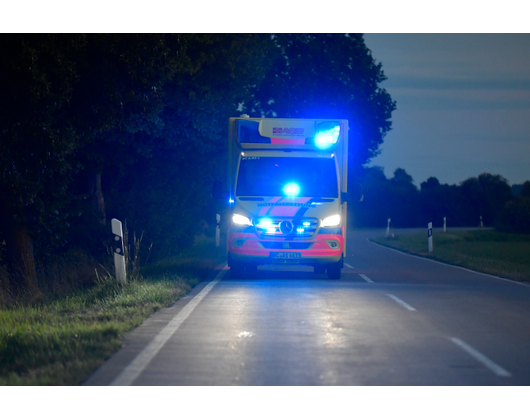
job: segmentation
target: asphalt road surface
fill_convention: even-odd
[[[219,270],[172,306],[155,314],[126,336],[124,347],[97,369],[83,385],[511,385],[530,385],[530,286],[407,255],[369,242],[367,238],[384,235],[384,230],[374,231],[353,231],[349,233],[346,264],[341,280],[328,280],[327,275],[314,274],[311,267],[262,266],[253,279],[232,280],[227,269]]]

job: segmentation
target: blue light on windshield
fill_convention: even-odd
[[[283,192],[288,196],[298,196],[300,192],[300,188],[298,184],[294,183],[289,183],[283,188]]]

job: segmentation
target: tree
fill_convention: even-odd
[[[349,213],[348,217],[349,223],[356,227],[375,227],[386,226],[386,220],[390,217],[388,201],[390,194],[390,183],[385,175],[382,167],[370,167],[363,170],[362,176],[358,180],[362,183],[364,199],[362,203],[353,203],[348,206]]]
[[[349,167],[352,179],[369,160],[379,154],[379,147],[391,126],[390,116],[397,106],[385,89],[378,87],[386,78],[380,63],[376,63],[367,47],[361,34],[274,34],[273,39],[276,50],[272,67],[265,77],[264,81],[253,90],[251,100],[246,100],[244,108],[251,116],[256,114],[267,117],[302,118],[340,118],[348,119],[350,128]]]
[[[394,176],[389,180],[390,188],[388,199],[388,209],[389,215],[392,219],[393,225],[397,227],[419,226],[418,213],[418,189],[413,183],[413,178],[403,168],[397,168],[394,172]]]
[[[193,71],[193,67],[186,53],[186,38],[181,35],[147,34],[92,34],[86,36],[86,47],[80,54],[79,74],[72,99],[69,104],[70,116],[79,134],[84,140],[84,147],[80,149],[78,155],[84,170],[83,175],[87,181],[91,207],[93,213],[100,224],[106,225],[105,201],[102,186],[103,171],[109,167],[117,167],[123,170],[131,165],[140,157],[149,157],[159,138],[164,127],[164,121],[159,117],[165,105],[164,85],[178,73],[188,73]]]
[[[440,183],[438,179],[435,177],[429,177],[426,181],[421,183],[420,186],[422,191],[426,191],[430,190],[432,191],[437,189],[440,187]]]
[[[59,238],[59,229],[64,226],[63,206],[69,201],[67,188],[75,167],[70,158],[80,143],[70,122],[65,116],[77,75],[76,51],[84,46],[85,40],[81,35],[64,36],[58,35],[1,35],[0,40],[2,54],[0,58],[0,89],[3,99],[0,105],[0,205],[1,231],[6,243],[6,255],[13,285],[16,289],[36,287],[36,272],[32,237],[40,233],[48,236],[48,240],[53,241]]]
[[[189,65],[185,71],[180,71],[164,84],[163,108],[158,114],[161,124],[160,129],[149,135],[144,144],[150,144],[149,154],[140,154],[134,147],[121,153],[131,157],[127,165],[120,171],[109,159],[102,182],[106,188],[106,210],[109,215],[125,220],[138,231],[145,231],[144,240],[153,244],[154,255],[164,256],[174,252],[190,243],[201,219],[212,220],[215,215],[215,205],[210,194],[212,181],[225,176],[226,166],[225,158],[228,118],[235,115],[241,98],[246,96],[250,86],[258,84],[267,68],[267,57],[272,45],[268,37],[260,34],[192,34],[183,36],[182,41],[187,46],[183,52]],[[134,136],[148,136],[137,132]]]
[[[363,170],[362,176],[358,179],[363,183],[364,202],[352,205],[352,216],[356,227],[369,227],[386,226],[387,219],[391,218],[393,227],[411,227],[420,225],[418,210],[418,191],[411,176],[402,168],[397,168],[392,179],[387,179],[382,167],[371,167]]]
[[[444,216],[449,224],[450,222],[452,226],[456,226],[460,223],[456,206],[458,206],[456,191],[458,187],[446,184],[440,184],[439,180],[435,177],[431,177],[420,185],[421,188],[419,196],[419,222],[421,226],[426,226],[426,223],[433,222],[433,226],[442,225]]]
[[[225,144],[227,119],[235,113],[242,97],[248,96],[248,87],[258,84],[267,68],[266,56],[272,45],[268,36],[257,34],[146,34],[91,34],[87,35],[3,35],[0,40],[3,52],[0,63],[2,69],[1,86],[4,100],[0,106],[1,149],[0,212],[2,217],[0,236],[6,241],[7,261],[12,273],[21,272],[16,282],[19,287],[34,286],[36,279],[33,245],[38,238],[44,246],[64,245],[68,238],[75,246],[106,224],[108,205],[118,217],[129,214],[142,214],[150,221],[161,217],[155,206],[170,201],[189,204],[185,211],[174,205],[161,230],[184,218],[182,211],[198,217],[207,203],[212,177],[225,171],[218,157]],[[115,199],[106,200],[103,190],[116,191],[121,186],[119,198],[131,204],[131,210],[122,210]],[[147,215],[138,210],[147,196],[151,197],[153,211]],[[152,185],[136,176],[140,163],[150,169],[146,174]],[[80,210],[76,196],[90,198]],[[66,235],[69,223],[75,225],[71,236]],[[187,201],[183,199],[190,190],[194,196]],[[191,176],[185,177],[178,171],[188,171]],[[169,184],[163,176],[172,177]],[[126,184],[133,179],[136,185]],[[202,171],[198,177],[193,171]],[[136,194],[138,201],[130,200]]]
[[[520,191],[520,196],[526,197],[530,198],[530,181],[525,181],[522,185],[522,187]]]
[[[501,212],[495,224],[495,226],[498,230],[506,232],[522,234],[530,234],[530,181],[525,181],[524,183],[518,186],[519,194],[514,199],[507,202]]]
[[[492,226],[496,223],[505,204],[513,198],[511,189],[506,179],[499,175],[495,175],[484,173],[475,178],[473,177],[460,183],[460,200],[463,206],[463,216],[466,225],[478,225],[480,216],[482,216],[483,222],[486,226]]]

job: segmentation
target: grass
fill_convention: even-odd
[[[20,305],[0,310],[0,385],[77,385],[107,358],[121,347],[124,334],[142,323],[142,321],[161,308],[169,306],[177,299],[186,294],[217,265],[224,259],[223,251],[214,247],[212,241],[204,237],[198,240],[193,248],[175,257],[148,266],[141,270],[139,275],[123,285],[116,282],[111,276],[99,277],[94,286],[68,293],[61,297],[51,297],[31,305]]]
[[[530,282],[530,235],[507,234],[490,230],[475,230],[469,231],[433,232],[433,252],[429,254],[428,249],[427,235],[425,233],[397,235],[391,238],[381,237],[370,239],[374,242],[410,253],[415,254],[489,274],[524,282]]]

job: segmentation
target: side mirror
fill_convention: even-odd
[[[364,199],[362,184],[358,183],[352,183],[351,187],[349,192],[342,192],[341,195],[342,199],[341,200],[341,204],[348,201],[351,202],[362,202]]]

